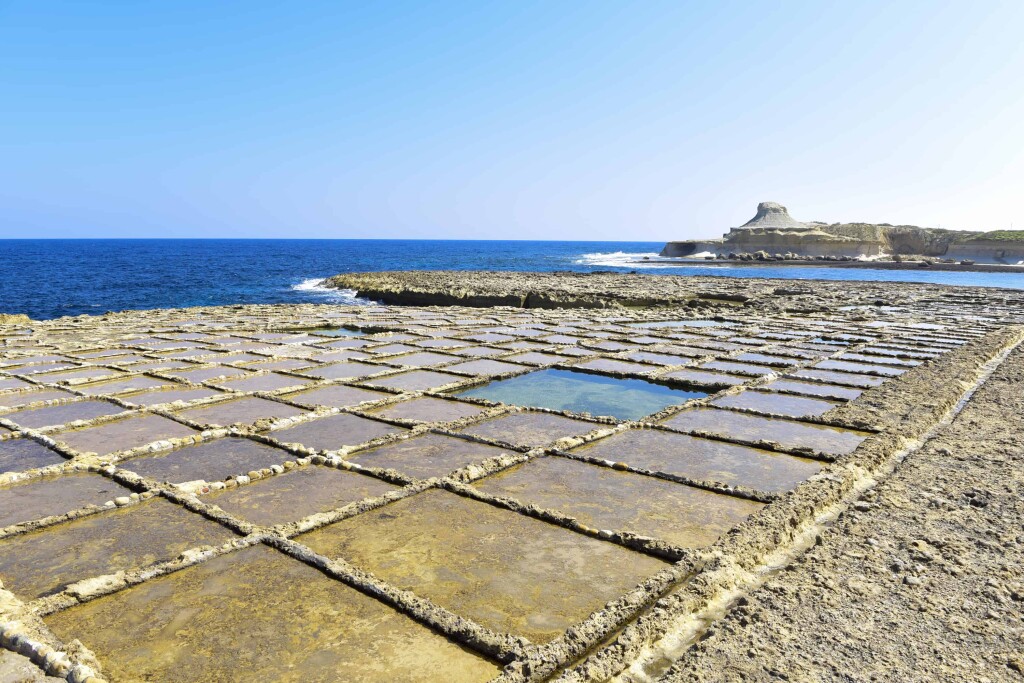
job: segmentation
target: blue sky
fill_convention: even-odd
[[[349,237],[663,240],[713,236],[748,219],[760,200],[778,200],[803,220],[881,221],[971,229],[1024,228],[1024,2],[656,2],[322,2],[155,2],[0,0],[0,237]]]

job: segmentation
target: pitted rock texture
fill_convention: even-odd
[[[1018,348],[973,398],[956,420],[900,465],[896,472],[822,533],[817,545],[791,567],[777,573],[753,594],[745,598],[674,666],[662,683],[717,681],[831,680],[838,681],[1019,681],[1024,679],[1024,539],[1024,434],[1005,417],[1024,412],[1024,348]]]

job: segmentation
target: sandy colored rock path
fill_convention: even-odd
[[[822,533],[818,544],[786,570],[777,573],[718,622],[661,680],[665,683],[701,681],[1024,681],[1024,532],[1019,524],[1024,514],[1024,438],[1019,417],[1024,413],[1024,347],[1017,347],[975,395],[956,419],[905,461],[889,477]]]

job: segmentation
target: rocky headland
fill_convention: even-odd
[[[1024,262],[1024,231],[997,231],[983,232],[929,228],[906,225],[851,223],[800,222],[791,217],[786,207],[774,202],[761,202],[753,219],[741,226],[732,228],[721,239],[668,242],[660,256],[698,258],[744,262],[847,262],[868,261],[882,263],[973,266],[977,264],[1011,266]]]

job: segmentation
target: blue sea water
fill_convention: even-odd
[[[381,240],[140,240],[120,239],[112,240],[0,240],[0,313],[25,313],[36,319],[131,309],[253,303],[356,303],[354,295],[318,287],[319,280],[341,272],[401,269],[466,269],[555,271],[632,270],[653,274],[708,275],[728,277],[771,277],[792,279],[879,280],[1024,288],[1024,274],[791,267],[747,267],[708,263],[682,264],[656,259],[663,243],[627,242]]]

